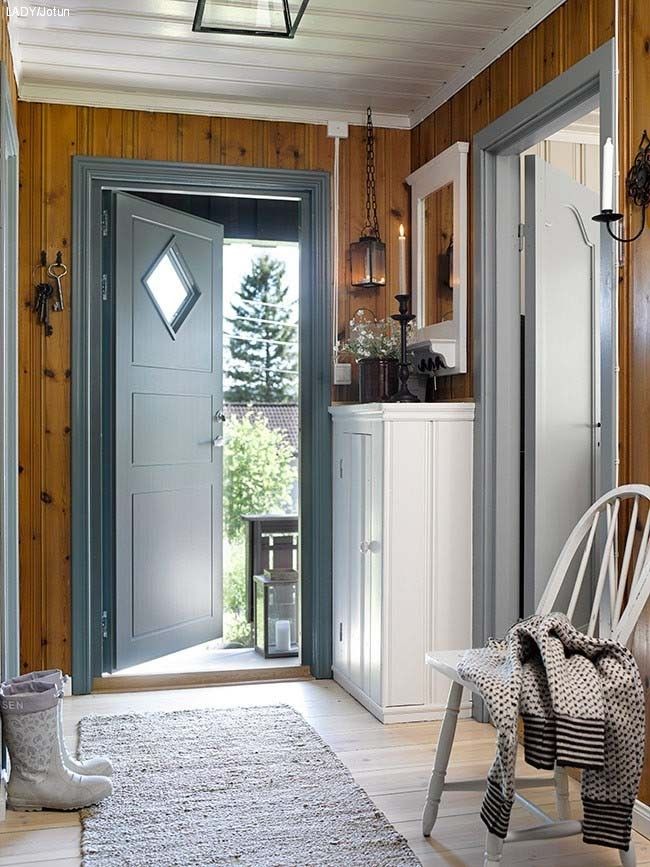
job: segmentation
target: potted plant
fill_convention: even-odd
[[[385,401],[398,390],[398,364],[400,352],[400,332],[395,322],[390,318],[378,320],[368,311],[362,309],[356,312],[350,323],[350,336],[342,348],[356,360],[359,368],[359,399],[360,403]]]

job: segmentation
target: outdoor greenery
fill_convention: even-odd
[[[297,403],[298,383],[298,353],[297,306],[286,300],[289,288],[285,281],[285,267],[282,262],[265,255],[253,262],[250,273],[242,280],[237,301],[233,303],[234,317],[228,321],[232,329],[229,344],[230,359],[227,368],[229,385],[225,393],[226,403]]]
[[[297,472],[293,452],[290,445],[281,432],[271,430],[263,417],[252,409],[241,420],[229,420],[226,424],[226,446],[224,450],[224,532],[227,544],[227,554],[224,575],[224,612],[226,624],[225,637],[228,641],[245,645],[250,644],[250,630],[246,615],[245,544],[245,526],[241,518],[241,514],[284,513],[291,505],[291,495]]]
[[[228,541],[234,542],[244,538],[244,525],[241,519],[241,514],[284,513],[291,505],[291,492],[296,476],[296,470],[292,448],[281,432],[271,430],[264,418],[252,409],[240,420],[227,421],[226,434],[226,447],[224,455],[224,530]]]

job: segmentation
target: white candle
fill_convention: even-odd
[[[611,137],[608,137],[604,145],[603,150],[602,182],[601,195],[601,211],[613,210],[614,174],[614,146]]]
[[[277,620],[275,627],[275,643],[277,652],[290,652],[291,635],[290,637],[291,625],[289,620]]]
[[[406,249],[406,238],[404,226],[400,223],[398,243],[399,257],[399,294],[408,294],[407,283],[407,272]]]

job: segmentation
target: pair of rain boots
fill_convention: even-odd
[[[62,707],[64,679],[61,670],[53,669],[17,677],[0,685],[0,708],[4,738],[11,761],[11,771],[7,789],[8,807],[15,810],[73,810],[95,804],[112,794],[112,765],[107,758],[94,758],[84,761],[75,760],[67,750],[63,732]]]

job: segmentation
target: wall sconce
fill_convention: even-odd
[[[366,198],[366,220],[359,241],[350,245],[351,285],[360,288],[377,288],[386,285],[386,246],[381,240],[377,214],[374,133],[371,107],[367,111],[367,135]]]
[[[595,222],[604,222],[608,232],[613,239],[623,243],[629,243],[638,239],[644,231],[646,220],[646,210],[650,203],[650,139],[644,130],[634,162],[630,168],[626,177],[626,193],[636,206],[642,208],[641,226],[636,234],[628,238],[619,237],[611,230],[611,224],[622,220],[624,214],[613,211],[614,171],[614,146],[611,138],[607,138],[603,151],[601,212],[592,218]]]

